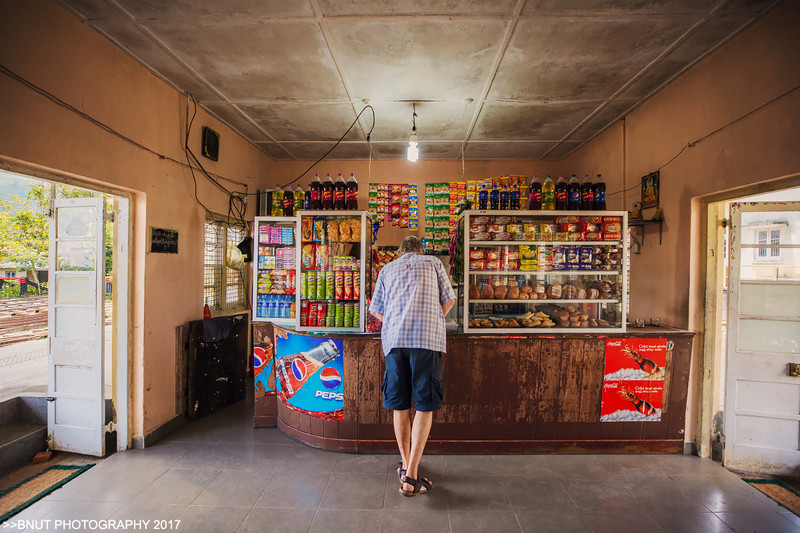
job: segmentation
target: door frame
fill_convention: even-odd
[[[114,296],[114,333],[125,332],[124,336],[117,334],[117,341],[112,348],[117,352],[112,359],[115,368],[112,377],[112,396],[116,413],[117,451],[125,450],[132,447],[132,390],[134,350],[133,324],[134,290],[136,274],[134,267],[134,254],[133,241],[135,233],[136,213],[136,194],[129,190],[123,190],[112,185],[57,172],[49,168],[0,155],[0,169],[30,179],[40,179],[53,183],[74,186],[113,196],[120,201],[120,209],[119,220],[113,224],[115,235],[114,266],[112,270],[112,280],[124,280],[113,284],[121,290]]]

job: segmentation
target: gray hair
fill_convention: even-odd
[[[403,240],[398,250],[398,257],[403,255],[407,253],[411,253],[424,254],[424,248],[422,243],[420,239],[414,235],[410,235]]]

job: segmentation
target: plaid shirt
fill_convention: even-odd
[[[379,275],[369,310],[384,315],[381,333],[382,345],[385,356],[394,348],[420,348],[441,352],[446,352],[445,319],[442,308],[443,304],[456,298],[443,264],[438,258],[412,253],[407,253],[383,267]]]

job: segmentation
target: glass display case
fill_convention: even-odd
[[[252,315],[252,322],[272,322],[285,325],[294,324],[296,317],[295,295],[296,291],[296,253],[297,219],[293,217],[254,217],[254,249]]]
[[[519,331],[564,333],[569,332],[624,332],[626,327],[627,269],[627,213],[622,211],[522,211],[470,210],[460,214],[463,234],[464,279],[459,300],[459,312],[464,332],[514,333]]]
[[[363,332],[366,321],[366,299],[370,295],[372,262],[371,245],[371,216],[365,211],[301,211],[298,216],[300,235],[297,246],[299,288],[296,298],[296,307],[300,310],[295,323],[298,331],[314,331]]]

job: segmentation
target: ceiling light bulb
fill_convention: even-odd
[[[419,150],[418,146],[417,137],[416,135],[411,135],[409,139],[409,145],[407,151],[407,157],[408,161],[413,162],[418,161],[419,154]]]

